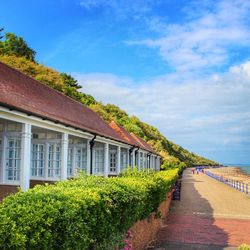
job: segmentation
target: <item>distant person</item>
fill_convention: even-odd
[[[196,173],[199,174],[199,168],[196,168]]]
[[[195,171],[195,170],[193,167],[192,172],[193,175]]]

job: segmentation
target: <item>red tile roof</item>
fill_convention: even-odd
[[[84,105],[45,85],[6,65],[0,62],[0,105],[8,107],[30,114],[34,115],[77,128],[81,130],[102,136],[122,142],[127,143],[129,142],[118,134],[93,111]]]
[[[141,138],[133,133],[130,133],[127,131],[121,126],[116,123],[117,122],[112,121],[109,125],[124,139],[128,142],[128,143],[150,152],[155,153],[155,152],[151,146]]]
[[[131,136],[139,143],[141,148],[146,150],[148,151],[156,154],[152,147],[145,141],[141,138],[133,133],[131,133]]]
[[[112,121],[109,125],[115,132],[119,134],[119,136],[123,138],[123,139],[127,141],[127,143],[128,143],[134,146],[140,146],[138,142],[133,138],[129,132],[125,130],[122,126],[118,125],[115,121]]]

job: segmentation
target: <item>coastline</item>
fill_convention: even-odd
[[[242,172],[245,172],[250,175],[250,164],[234,164],[236,165],[230,164],[232,165],[227,165],[227,167],[235,167],[240,168]]]
[[[238,164],[240,163],[236,164],[228,163],[230,164],[223,164],[223,166],[230,167],[236,167],[241,168],[241,169],[249,174],[250,174],[250,163],[248,164]]]
[[[220,166],[222,167],[214,168],[210,168],[205,171],[208,173],[206,174],[215,176],[221,180],[229,184],[231,183],[233,185],[235,182],[243,184],[248,185],[250,186],[250,175],[247,171],[243,169],[239,166]]]

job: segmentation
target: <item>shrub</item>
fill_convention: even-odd
[[[7,197],[0,206],[0,249],[112,249],[112,247],[120,243],[124,234],[136,221],[148,217],[152,212],[157,211],[158,204],[163,201],[167,192],[168,192],[177,177],[178,169],[171,169],[171,170],[154,173],[139,172],[137,171],[126,173],[122,176],[115,178],[107,178],[92,176],[82,175],[76,179],[59,182],[54,185],[38,186],[25,192],[18,192],[17,194]]]
[[[250,250],[250,245],[244,244],[243,244],[237,249],[242,250]]]

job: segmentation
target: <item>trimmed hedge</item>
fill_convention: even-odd
[[[167,192],[169,192],[178,175],[178,169],[172,169],[155,173],[149,173],[129,171],[122,176],[115,178],[107,178],[83,175],[76,179],[59,182],[54,185],[38,186],[25,192],[18,192],[17,194],[7,197],[0,205],[0,249],[112,249],[112,247],[121,243],[124,233],[137,221],[148,217],[152,212],[157,211],[158,206],[164,199]]]
[[[239,249],[237,250],[250,250],[250,245],[244,244],[243,244],[237,248]]]

